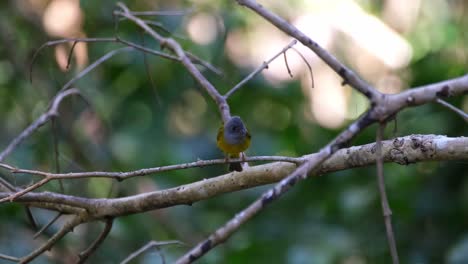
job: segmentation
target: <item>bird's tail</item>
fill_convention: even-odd
[[[243,170],[241,162],[236,162],[234,163],[230,163],[228,168],[230,172],[231,171],[236,171],[241,172]],[[231,157],[229,158],[238,158],[241,156],[238,154],[233,154],[229,156]]]

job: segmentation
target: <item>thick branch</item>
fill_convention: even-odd
[[[250,167],[241,172],[231,173],[168,189],[121,198],[109,199],[91,199],[47,192],[39,193],[28,193],[14,201],[24,203],[37,207],[50,209],[65,213],[79,213],[81,209],[86,209],[89,213],[91,218],[97,218],[112,217],[137,213],[183,204],[191,204],[198,201],[208,199],[214,196],[276,182],[281,180],[297,168],[295,164],[286,162],[276,162],[268,164]],[[383,161],[406,165],[417,162],[439,160],[468,160],[468,137],[453,138],[433,135],[412,135],[382,142]],[[338,151],[318,168],[315,174],[321,174],[358,167],[373,165],[376,161],[376,147],[373,143],[344,149]],[[12,192],[0,193],[0,198],[8,197]],[[318,154],[313,154],[306,157],[311,158]]]

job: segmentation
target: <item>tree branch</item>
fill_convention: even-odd
[[[79,254],[79,261],[76,263],[82,264],[80,263],[85,263],[88,258],[93,254],[104,241],[110,232],[112,228],[113,222],[113,218],[107,218],[105,222],[105,226],[103,230],[99,235],[95,241],[84,251]]]
[[[82,223],[82,220],[80,216],[74,216],[74,217],[64,224],[60,230],[55,234],[45,243],[35,250],[26,256],[20,259],[19,264],[28,263],[47,250],[48,250],[55,244],[64,236],[71,231],[77,226]]]
[[[462,110],[454,106],[443,100],[438,98],[437,100],[436,98],[436,102],[454,112],[460,116],[466,122],[468,122],[468,114],[466,113]]]
[[[316,53],[318,56],[343,78],[343,83],[348,84],[367,97],[373,103],[380,99],[381,92],[379,92],[363,80],[354,72],[339,61],[333,56],[302,32],[298,29],[279,16],[266,9],[255,1],[251,0],[236,0],[239,5],[246,6],[285,33],[296,39]]]
[[[203,87],[216,103],[219,109],[222,118],[225,123],[230,117],[230,111],[229,106],[224,98],[217,90],[201,73],[195,66],[192,62],[190,58],[176,41],[171,38],[166,38],[162,36],[156,32],[141,19],[133,15],[132,13],[123,3],[119,2],[117,5],[121,8],[122,11],[114,11],[114,14],[124,17],[132,21],[141,28],[152,37],[161,44],[162,47],[166,47],[168,48],[177,55],[181,62],[187,70],[198,83]]]
[[[224,98],[229,98],[232,94],[238,90],[247,82],[260,72],[268,67],[269,64],[282,54],[285,54],[286,51],[294,46],[297,42],[297,40],[293,40],[285,47],[279,52],[270,59],[269,60],[265,62],[240,82],[236,85],[224,95]]]
[[[380,123],[377,129],[376,142],[376,165],[377,173],[378,187],[380,195],[382,209],[385,225],[387,237],[393,264],[399,264],[399,260],[398,256],[396,243],[391,220],[392,212],[390,208],[386,192],[385,185],[383,165],[382,142],[385,127],[385,123]]]
[[[53,99],[48,111],[44,113],[30,125],[24,130],[15,138],[11,142],[0,154],[0,161],[4,160],[7,155],[8,155],[20,144],[35,131],[49,121],[54,116],[58,115],[58,108],[63,99],[71,95],[80,94],[79,89],[71,89],[59,92]]]
[[[67,214],[71,213],[78,214],[84,209],[90,214],[90,218],[98,219],[145,212],[151,210],[179,205],[187,205],[222,194],[277,182],[283,179],[296,169],[296,164],[287,162],[275,162],[262,165],[250,167],[241,172],[231,173],[172,188],[120,198],[108,199],[93,199],[48,192],[36,193],[32,192],[17,198],[15,202],[27,204],[36,207],[53,210]],[[428,135],[414,135],[382,141],[382,150],[384,162],[392,162],[403,165],[426,161],[457,160],[468,160],[468,153],[466,149],[468,142],[468,137],[451,138],[446,136]],[[339,150],[318,168],[313,175],[319,175],[341,170],[372,165],[376,163],[376,144],[373,143]],[[0,192],[0,199],[10,196],[13,192]],[[311,159],[319,154],[312,154],[303,157]]]

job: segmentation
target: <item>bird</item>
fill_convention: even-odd
[[[217,145],[226,155],[226,161],[229,158],[239,158],[241,153],[245,151],[250,146],[251,140],[251,136],[247,129],[242,120],[239,116],[232,116],[227,122],[222,124],[218,130],[217,137]],[[240,162],[234,163],[229,163],[229,171],[242,171],[242,166]]]

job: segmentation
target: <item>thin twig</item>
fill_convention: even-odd
[[[110,232],[112,228],[113,222],[113,218],[107,218],[105,222],[105,227],[101,233],[99,235],[95,241],[84,251],[79,254],[79,259],[78,264],[85,263],[88,258],[93,254],[104,241]]]
[[[149,65],[147,57],[145,53],[142,53],[143,61],[145,68],[146,76],[147,76],[152,90],[155,98],[156,103],[160,108],[161,104],[161,100],[159,95],[158,94],[157,88],[155,82],[153,78],[153,74],[151,74],[150,65]],[[145,43],[145,40],[143,35],[144,34],[140,32],[140,37],[143,47]]]
[[[31,225],[33,229],[37,230],[38,228],[37,222],[33,214],[32,213],[31,208],[28,206],[26,206],[24,207],[27,218]]]
[[[0,167],[9,170],[13,173],[21,173],[42,176],[50,180],[65,179],[74,179],[95,177],[110,178],[114,178],[120,181],[137,176],[141,176],[175,170],[187,169],[197,167],[202,167],[222,164],[240,162],[240,161],[251,162],[277,161],[288,162],[298,164],[302,163],[305,159],[300,157],[296,158],[294,157],[272,156],[255,156],[251,157],[225,160],[227,159],[201,160],[193,162],[150,168],[146,168],[133,171],[121,172],[102,172],[104,171],[89,172],[53,173],[34,170],[20,169],[4,163],[0,163]]]
[[[284,63],[285,61],[285,66],[287,70],[287,71],[291,78],[293,78],[294,77],[290,68],[289,65],[287,58],[286,51],[283,53]]]
[[[267,68],[270,63],[282,54],[286,52],[286,51],[294,46],[297,42],[297,40],[293,40],[279,52],[272,57],[272,58],[265,62],[261,65],[255,70],[246,77],[240,82],[227,92],[224,96],[224,98],[228,98],[235,92],[241,88],[242,86],[256,75],[262,71],[266,68]]]
[[[60,91],[66,90],[67,89],[72,86],[75,82],[87,74],[95,68],[101,64],[115,55],[122,52],[126,52],[134,50],[134,48],[132,47],[123,47],[125,48],[121,48],[113,50],[109,52],[92,63],[71,79],[62,87]]]
[[[355,73],[347,67],[305,34],[287,21],[264,7],[253,0],[236,0],[239,5],[246,6],[259,15],[290,36],[296,39],[313,51],[336,72],[343,78],[343,82],[350,85],[365,96],[374,103],[381,99],[379,95],[381,94],[369,84],[363,80]]]
[[[43,44],[34,52],[33,56],[29,65],[29,73],[30,81],[32,84],[32,72],[34,63],[41,50],[47,47],[53,46],[65,43],[74,42],[114,42],[116,38],[71,38],[69,39],[64,39],[49,41]]]
[[[57,213],[55,217],[54,217],[45,225],[37,232],[34,234],[33,239],[35,239],[40,235],[49,227],[59,219],[62,215],[62,213]]]
[[[119,37],[116,37],[117,41],[121,43],[139,50],[144,52],[148,53],[168,59],[179,62],[181,60],[175,56],[162,52],[156,50],[150,49],[132,42],[126,40]]]
[[[307,60],[303,54],[293,47],[292,50],[296,52],[302,59],[308,68],[309,70],[311,81],[311,86],[313,89],[315,85],[314,84],[314,80],[312,68],[310,64]]]
[[[64,224],[61,229],[48,240],[38,248],[26,256],[21,258],[19,262],[21,264],[28,263],[33,260],[47,250],[48,250],[54,245],[64,236],[71,231],[77,226],[82,223],[83,219],[82,219],[78,216],[74,216],[74,217]]]
[[[368,113],[362,116],[322,149],[314,156],[310,158],[272,188],[265,192],[256,200],[247,207],[241,211],[214,232],[206,239],[198,244],[176,261],[177,264],[189,263],[193,262],[205,254],[213,248],[227,240],[232,235],[245,223],[261,211],[268,205],[279,198],[294,186],[298,182],[305,179],[314,170],[342,146],[370,124],[371,124]]]
[[[230,119],[230,110],[228,105],[225,99],[217,90],[201,73],[195,66],[192,62],[190,58],[176,41],[171,38],[166,38],[162,36],[156,32],[148,25],[141,19],[133,15],[129,9],[122,2],[116,3],[122,11],[114,11],[114,14],[119,16],[124,17],[132,21],[137,25],[143,29],[153,38],[160,43],[161,47],[166,47],[173,51],[177,55],[181,62],[187,70],[192,76],[206,91],[213,99],[218,106],[219,111],[224,122]]]
[[[0,203],[6,202],[7,201],[11,202],[15,200],[17,198],[40,187],[42,186],[51,180],[53,179],[49,177],[46,177],[41,180],[13,194],[7,197],[0,199]]]
[[[70,69],[69,68],[71,64],[71,61],[73,53],[74,50],[76,46],[79,42],[78,41],[74,41],[70,49],[67,61],[66,68],[66,69]]]
[[[0,161],[4,160],[7,155],[8,155],[20,144],[35,131],[46,123],[54,116],[58,115],[58,108],[63,99],[68,96],[80,93],[78,89],[69,89],[71,90],[59,92],[53,100],[51,106],[47,112],[43,114],[24,130],[15,138],[11,142],[0,154]]]
[[[4,254],[0,254],[0,259],[2,259],[14,262],[19,262],[20,260],[20,258],[15,257],[6,255]]]
[[[218,69],[214,66],[206,61],[203,60],[199,58],[195,55],[187,51],[186,50],[186,55],[195,63],[201,65],[210,70],[217,75],[222,77],[224,75],[222,71]]]
[[[150,168],[142,169],[134,171],[124,172],[92,172],[70,173],[52,173],[32,170],[20,169],[16,168],[4,163],[0,163],[0,167],[10,170],[13,173],[20,173],[36,175],[45,177],[43,179],[21,190],[14,193],[7,197],[0,199],[0,203],[8,201],[12,202],[14,200],[40,187],[53,180],[86,178],[93,177],[114,178],[120,181],[133,177],[157,173],[174,170],[186,169],[195,167],[199,167],[243,161],[279,161],[290,162],[298,164],[305,160],[302,158],[296,158],[277,156],[260,156],[258,157],[252,157],[240,159],[231,159],[226,162],[226,159],[206,160],[207,161],[201,160],[189,163]]]
[[[457,114],[464,119],[465,122],[468,122],[468,114],[466,113],[462,110],[454,106],[439,98],[438,99],[437,97],[436,102],[447,108],[451,110]]]
[[[376,141],[376,151],[377,159],[376,163],[377,171],[378,186],[381,200],[381,204],[383,213],[386,230],[387,238],[392,259],[393,264],[398,264],[399,260],[397,250],[396,243],[393,230],[391,217],[392,213],[388,201],[386,193],[385,186],[383,167],[382,141],[386,123],[380,123],[377,130]]]
[[[189,10],[179,11],[181,10],[167,11],[133,11],[129,12],[133,15],[138,16],[181,16],[189,14],[193,12],[193,9],[187,9]]]
[[[158,253],[160,253],[160,247],[162,246],[176,244],[184,244],[181,242],[176,240],[172,240],[170,241],[151,241],[149,242],[139,249],[131,254],[121,262],[119,263],[122,264],[126,264],[146,251],[153,247],[155,247],[156,248]],[[164,264],[164,258],[162,254],[160,254],[161,259],[162,258]]]
[[[52,133],[53,141],[54,156],[55,168],[55,173],[60,173],[60,167],[59,156],[58,135],[56,123],[57,117],[55,116],[51,118]],[[62,180],[58,180],[59,184],[60,192],[64,193],[64,188]]]

